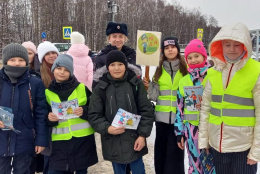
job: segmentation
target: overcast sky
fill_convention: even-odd
[[[250,31],[251,30],[256,29],[260,29],[260,0],[166,0],[171,3],[175,2],[179,2],[183,7],[190,9],[196,8],[200,8],[200,10],[203,14],[210,15],[214,16],[218,21],[220,27],[228,23],[241,22],[247,25]]]

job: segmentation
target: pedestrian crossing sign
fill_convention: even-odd
[[[72,32],[72,26],[64,26],[63,29],[63,39],[70,39],[70,36]]]

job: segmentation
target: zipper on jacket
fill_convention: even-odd
[[[13,86],[12,90],[12,94],[11,105],[12,110],[13,109],[14,95],[15,90],[15,86]]]
[[[128,99],[130,104],[131,111],[133,111],[130,98],[129,94],[127,94]]]
[[[169,63],[171,71],[171,79],[173,83],[173,72],[172,67],[170,61]]]
[[[220,138],[220,153],[222,153],[222,145],[223,131],[223,121],[221,124],[221,130],[220,135],[221,133]]]
[[[8,131],[8,153],[6,154],[10,155],[10,147],[11,137],[11,133],[12,132]],[[14,95],[15,90],[15,86],[13,86],[12,91],[11,105],[12,110],[13,109]]]
[[[222,150],[222,146],[223,134],[223,121],[221,124],[220,140],[220,147],[219,145],[220,150],[219,148],[221,154]],[[230,77],[232,70],[232,69],[234,65],[233,62],[229,71],[228,77],[226,85],[226,90],[228,86],[229,85]]]
[[[11,131],[8,131],[8,151],[7,156],[8,156],[12,155],[10,153],[10,149],[11,135]]]
[[[230,80],[230,75],[234,64],[232,63],[229,73],[226,85],[226,89],[227,88]]]
[[[112,95],[110,99],[110,104],[111,114],[112,116]]]

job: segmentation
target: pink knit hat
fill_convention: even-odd
[[[37,52],[36,47],[33,42],[29,41],[25,42],[23,42],[22,45],[27,49],[29,49],[34,52],[35,55]]]
[[[205,48],[203,42],[197,39],[192,39],[194,40],[191,40],[187,46],[186,45],[185,51],[184,53],[186,62],[187,62],[187,58],[189,54],[194,52],[199,53],[205,57],[205,61],[207,58],[207,53]]]

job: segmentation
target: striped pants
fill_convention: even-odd
[[[247,156],[249,152],[249,150],[241,152],[225,153],[220,153],[214,149],[212,147],[213,153],[214,161],[216,173],[219,174],[256,174],[257,170],[257,164],[253,165],[248,165],[247,162]]]

